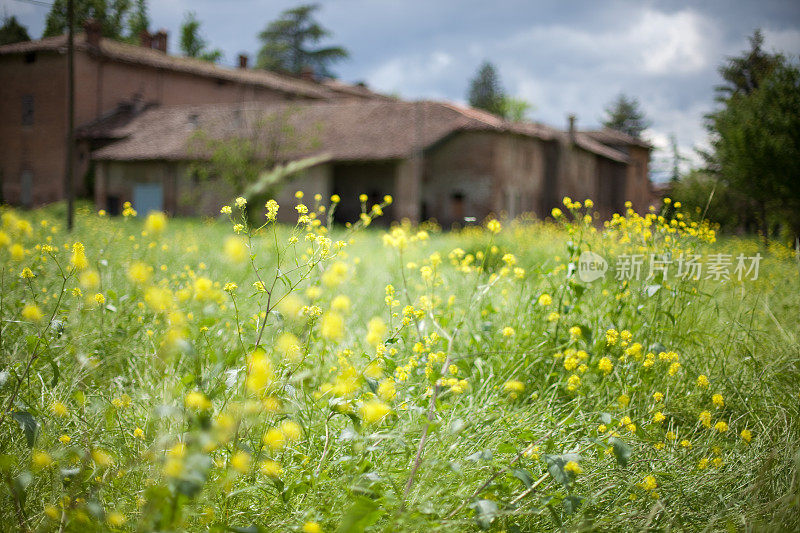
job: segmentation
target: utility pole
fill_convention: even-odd
[[[67,201],[67,228],[69,232],[73,229],[74,221],[74,189],[73,176],[74,128],[74,106],[75,102],[74,83],[74,0],[67,0],[67,21],[68,29],[67,52],[67,124],[66,147],[66,177],[65,182]]]

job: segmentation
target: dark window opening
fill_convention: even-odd
[[[461,223],[464,221],[465,213],[465,197],[464,193],[460,192],[455,192],[451,194],[451,217],[453,220],[453,222]]]
[[[367,206],[368,211],[372,205],[381,203],[383,198],[379,191],[373,189],[369,194],[369,202]]]
[[[36,52],[26,52],[24,56],[24,62],[28,64],[33,63],[36,61]]]
[[[33,125],[34,115],[34,104],[33,95],[22,95],[22,126],[29,126]]]
[[[118,196],[108,195],[106,201],[107,213],[111,216],[118,216],[120,213],[120,199]]]

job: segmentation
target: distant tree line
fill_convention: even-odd
[[[348,57],[348,51],[340,46],[319,46],[319,42],[331,36],[331,32],[319,24],[313,16],[320,6],[316,4],[307,4],[283,11],[277,19],[269,23],[258,36],[262,46],[257,54],[256,68],[300,76],[307,68],[318,76],[334,77],[334,73],[329,69],[332,64]],[[106,38],[137,44],[143,31],[149,31],[150,21],[148,14],[147,0],[74,0],[74,29],[80,32],[86,20],[93,19],[100,23],[101,33]],[[200,34],[201,23],[194,12],[186,13],[180,29],[179,47],[183,55],[212,62],[219,62],[224,55],[219,48],[210,48],[208,41]],[[67,33],[67,0],[55,0],[46,18],[43,38]],[[27,29],[12,15],[4,19],[0,31],[0,45],[30,40]]]

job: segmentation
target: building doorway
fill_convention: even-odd
[[[21,179],[20,188],[20,202],[23,206],[28,208],[32,207],[33,201],[33,174],[31,170],[24,170],[21,174],[20,181]]]

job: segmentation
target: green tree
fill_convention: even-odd
[[[649,127],[650,123],[646,118],[637,99],[620,93],[615,100],[605,109],[606,117],[603,121],[604,126],[621,132],[636,138],[640,138],[643,131]]]
[[[103,36],[111,39],[124,40],[124,32],[131,5],[130,0],[74,0],[74,28],[79,32],[85,21],[89,19],[94,19],[100,22]],[[43,38],[67,33],[67,0],[55,0],[47,16]]]
[[[723,79],[724,83],[716,87],[717,100],[724,103],[727,99],[736,95],[753,93],[759,87],[762,81],[778,66],[783,63],[783,58],[780,54],[764,52],[763,47],[763,35],[760,29],[757,29],[749,40],[751,48],[740,56],[729,57],[724,65],[720,66],[718,70]]]
[[[780,63],[772,67],[769,74],[756,80],[755,88],[749,91],[734,91],[724,101],[724,107],[708,116],[708,126],[711,136],[714,169],[724,182],[754,204],[764,239],[768,238],[770,221],[776,214],[781,213],[783,225],[796,237],[800,235],[797,213],[800,208],[800,188],[796,182],[800,173],[800,69],[781,57]]]
[[[673,200],[682,202],[682,210],[691,214],[693,218],[708,220],[719,225],[721,231],[732,232],[739,230],[752,231],[757,229],[757,222],[751,210],[747,209],[747,201],[717,176],[700,169],[693,169],[681,177],[678,182],[671,182],[669,195]]]
[[[502,98],[499,108],[499,114],[506,119],[513,122],[521,122],[528,119],[528,113],[534,109],[534,106],[524,99],[506,96]]]
[[[198,58],[206,61],[215,62],[219,61],[222,56],[222,51],[218,49],[211,50],[207,50],[208,42],[199,34],[200,23],[194,12],[187,12],[181,27],[180,47],[182,52],[188,57]]]
[[[3,25],[0,28],[0,45],[10,44],[18,42],[29,41],[30,37],[26,28],[19,23],[15,16],[11,16],[4,19]]]
[[[689,161],[689,159],[682,155],[678,143],[677,137],[674,133],[670,135],[670,161],[671,165],[670,182],[674,184],[681,180],[681,174],[680,167],[682,163]]]
[[[496,69],[492,63],[485,61],[479,68],[474,78],[471,80],[468,93],[468,101],[471,106],[478,109],[482,109],[499,115],[503,115],[503,108],[506,97],[501,85],[499,76]]]
[[[292,119],[300,110],[294,107],[287,108],[270,113],[239,111],[233,120],[236,125],[236,134],[221,136],[212,135],[206,130],[216,130],[215,124],[209,124],[207,129],[198,129],[190,138],[189,149],[195,161],[189,166],[189,173],[201,180],[218,180],[228,185],[236,196],[243,196],[261,205],[274,193],[278,184],[278,177],[283,178],[286,174],[301,170],[296,164],[279,167],[286,153],[300,153],[317,147],[318,140],[314,133],[300,132],[294,127]],[[260,213],[248,212],[255,222]],[[194,198],[185,198],[189,202],[193,202]]]
[[[128,41],[132,43],[138,43],[142,32],[148,31],[150,24],[146,0],[136,0],[135,8],[129,16],[128,19]]]
[[[311,68],[318,74],[324,76],[333,76],[328,68],[330,64],[348,57],[348,51],[341,46],[315,47],[322,39],[329,37],[331,33],[314,20],[313,13],[320,7],[314,4],[298,6],[283,12],[278,19],[270,23],[258,36],[263,45],[257,56],[257,68],[290,73],[298,76],[306,68]]]

